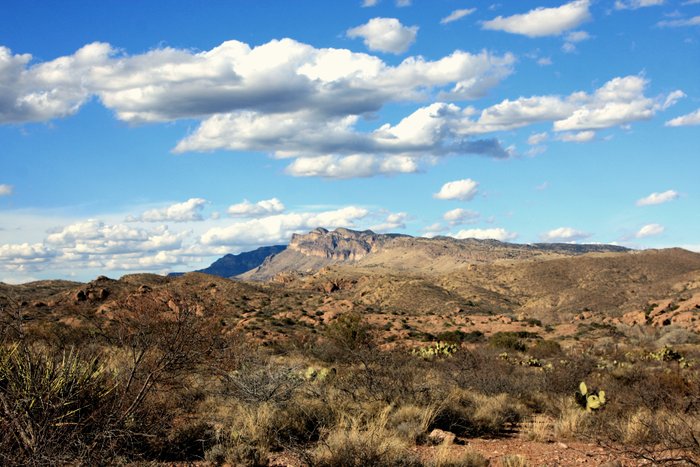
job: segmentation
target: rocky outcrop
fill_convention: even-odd
[[[567,257],[591,253],[621,253],[629,250],[623,247],[604,245],[537,244],[532,245],[504,243],[496,240],[458,239],[448,237],[426,238],[395,234],[378,234],[370,230],[356,231],[342,227],[332,231],[323,228],[318,228],[306,234],[294,234],[286,250],[267,258],[259,267],[237,277],[249,280],[269,280],[279,275],[294,272],[303,274],[315,272],[324,267],[335,264],[350,264],[373,269],[380,268],[418,273],[444,273],[471,266],[502,261],[521,260],[537,258]]]
[[[391,236],[374,234],[371,230],[355,231],[344,228],[340,228],[333,231],[329,231],[323,228],[318,228],[307,234],[294,234],[288,246],[289,249],[308,256],[314,256],[335,261],[356,261],[381,248]]]

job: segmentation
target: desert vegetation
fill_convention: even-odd
[[[535,442],[586,442],[603,446],[607,454],[637,461],[698,465],[700,461],[700,353],[692,338],[661,346],[669,332],[631,328],[595,337],[557,341],[530,330],[516,332],[423,334],[423,341],[391,342],[382,337],[385,330],[356,311],[341,313],[313,328],[268,323],[283,337],[272,340],[257,339],[254,332],[233,329],[223,317],[201,311],[195,296],[156,295],[145,288],[113,304],[108,316],[89,316],[78,326],[61,326],[48,315],[28,318],[20,301],[4,295],[2,302],[0,361],[0,424],[5,435],[0,441],[0,461],[5,465],[116,464],[201,461],[211,465],[242,465],[377,466],[528,465],[523,455],[505,454],[491,459],[469,446],[468,440],[519,437]]]

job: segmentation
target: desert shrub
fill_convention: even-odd
[[[497,332],[488,339],[489,344],[493,347],[500,349],[523,352],[526,350],[526,346],[522,339],[516,333],[506,332]]]
[[[588,379],[590,374],[595,370],[596,366],[595,360],[585,355],[583,356],[571,357],[554,361],[552,367],[541,373],[542,387],[548,394],[559,395],[572,394],[578,387],[581,381]]]
[[[428,429],[431,425],[438,411],[438,406],[403,405],[390,413],[387,423],[387,426],[404,439],[412,443],[423,443],[427,434]]]
[[[216,433],[212,424],[200,420],[177,426],[168,434],[163,450],[158,458],[169,461],[196,460],[204,459],[206,454],[216,443]]]
[[[420,466],[421,462],[410,450],[406,441],[387,428],[388,417],[390,410],[390,406],[368,421],[358,418],[350,418],[342,421],[326,435],[313,454],[313,465],[322,466],[374,467],[391,466]]]
[[[447,372],[455,383],[460,387],[488,395],[494,395],[506,393],[518,398],[539,391],[541,386],[541,373],[536,373],[526,368],[513,364],[498,357],[496,353],[486,350],[478,349],[474,351],[462,350],[443,363]]]
[[[436,340],[449,343],[462,343],[460,342],[475,343],[480,342],[484,340],[484,334],[480,331],[464,332],[460,330],[454,331],[447,331],[436,334]]]
[[[252,358],[249,362],[244,362],[238,370],[223,375],[224,385],[226,391],[241,401],[252,404],[257,404],[269,402],[280,403],[290,400],[294,393],[304,382],[299,369],[291,366],[280,364],[275,364],[269,361],[256,361]]]
[[[505,394],[487,396],[469,391],[455,390],[437,410],[430,428],[437,428],[452,432],[458,435],[469,436],[498,436],[503,434],[508,425],[520,421],[526,409],[514,399]]]
[[[562,354],[562,350],[561,346],[557,341],[547,340],[538,340],[529,350],[529,352],[533,357],[538,358],[550,358],[558,356]]]
[[[486,467],[489,465],[489,461],[482,455],[477,452],[468,450],[456,450],[449,446],[441,446],[435,453],[433,457],[426,463],[427,466],[432,467]]]
[[[73,352],[56,355],[43,350],[15,345],[9,348],[0,348],[0,426],[4,435],[0,441],[0,459],[6,464],[48,464],[78,461],[87,463],[98,462],[112,455],[118,446],[119,421],[114,418],[113,410],[116,381],[98,358],[86,359]]]

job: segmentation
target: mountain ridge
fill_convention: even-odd
[[[509,243],[491,239],[458,239],[443,236],[431,238],[417,237],[400,234],[380,234],[369,230],[359,231],[343,228],[331,231],[318,227],[306,234],[294,234],[287,248],[275,256],[267,258],[260,266],[239,275],[241,279],[262,281],[269,280],[278,274],[294,272],[311,273],[334,264],[350,264],[366,268],[386,268],[409,271],[432,272],[445,272],[476,264],[501,261],[570,256],[594,253],[627,253],[633,251],[617,245],[549,243],[523,244]]]

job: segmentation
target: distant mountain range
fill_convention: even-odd
[[[381,269],[427,274],[444,273],[464,268],[469,265],[536,259],[551,259],[576,256],[592,253],[624,253],[632,251],[622,246],[599,244],[576,244],[556,243],[516,244],[487,239],[457,239],[450,237],[427,238],[396,234],[378,234],[370,230],[358,231],[342,228],[330,231],[320,227],[306,234],[294,234],[287,248],[275,256],[266,258],[258,267],[238,276],[246,280],[268,280],[281,273],[295,272],[300,273],[312,273],[330,265],[350,265],[375,271]]]
[[[255,250],[238,254],[228,254],[217,260],[207,268],[194,271],[226,278],[233,277],[260,266],[266,258],[278,254],[286,249],[286,245],[269,246],[261,247]],[[184,274],[183,272],[175,272],[168,275],[171,276],[180,276]]]

